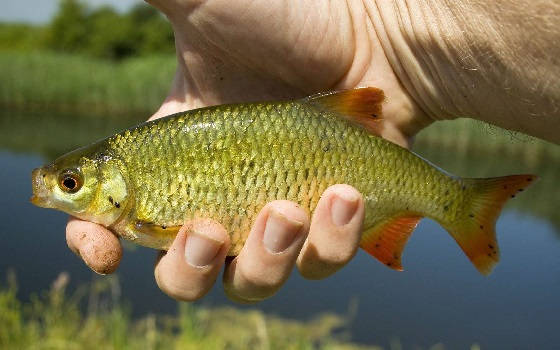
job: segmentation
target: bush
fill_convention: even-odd
[[[122,14],[107,6],[102,7],[92,10],[83,3],[77,0],[61,0],[58,11],[49,24],[44,27],[36,27],[20,24],[0,24],[0,50],[18,50],[27,51],[41,49],[46,49],[68,53],[74,53],[83,54],[99,58],[113,59],[118,60],[137,55],[155,54],[162,55],[174,53],[174,38],[169,22],[154,8],[143,4],[133,7],[128,13]]]

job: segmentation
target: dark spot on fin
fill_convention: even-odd
[[[362,236],[360,243],[360,247],[384,264],[390,263],[390,267],[397,270],[402,270],[401,261],[402,252],[410,236],[420,220],[421,216],[415,215],[410,213],[402,212],[402,213],[384,220],[367,229]]]
[[[108,199],[108,200],[112,205],[114,202],[112,196],[109,196]]]
[[[484,275],[488,275],[499,260],[499,251],[495,231],[496,220],[505,203],[511,198],[516,196],[520,188],[526,188],[530,182],[536,180],[537,176],[528,174],[489,178],[463,178],[459,186],[463,185],[467,187],[471,196],[471,209],[463,214],[466,220],[458,220],[453,223],[441,223],[461,247],[463,251],[477,269]]]

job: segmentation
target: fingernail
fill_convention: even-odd
[[[338,226],[342,226],[348,224],[356,213],[358,204],[359,198],[356,194],[352,193],[347,193],[343,192],[343,193],[336,194],[331,206],[331,214],[333,223]]]
[[[217,240],[197,231],[190,231],[186,239],[185,256],[186,262],[190,265],[196,267],[203,267],[211,263],[218,253],[224,242]]]
[[[304,223],[290,219],[284,215],[274,210],[271,210],[268,217],[264,231],[263,240],[264,245],[267,250],[272,253],[279,253],[287,249],[293,242],[295,237],[302,227]]]

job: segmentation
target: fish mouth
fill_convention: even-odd
[[[49,197],[48,195],[49,193],[46,186],[45,181],[46,174],[43,168],[37,168],[32,171],[32,192],[33,194],[30,199],[31,203],[37,206],[47,208],[51,208]]]

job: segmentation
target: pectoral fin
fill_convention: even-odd
[[[149,236],[156,240],[163,240],[167,241],[169,240],[173,240],[177,234],[181,226],[174,226],[158,225],[154,223],[140,220],[134,221],[134,230],[138,233]]]

